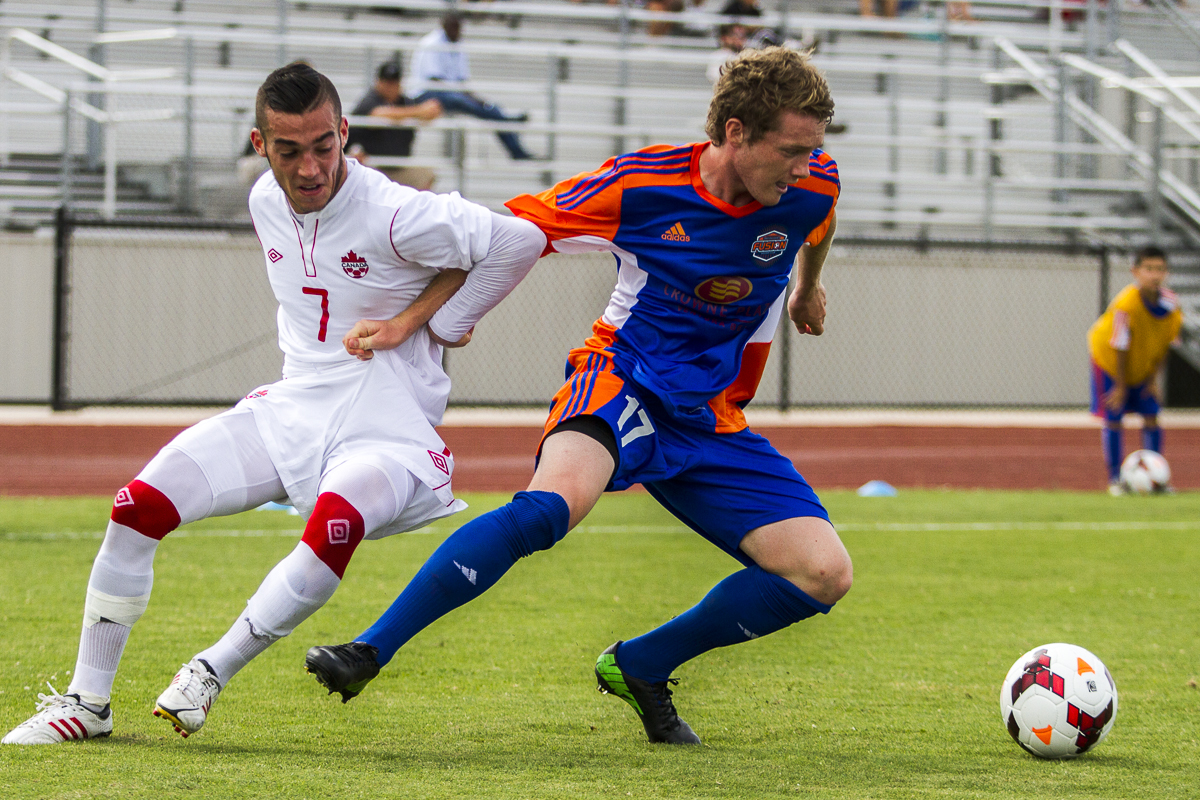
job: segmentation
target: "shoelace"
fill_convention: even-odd
[[[661,707],[669,710],[674,713],[673,703],[671,699],[673,693],[668,685],[678,685],[680,680],[673,678],[669,678],[661,684],[652,684],[655,696],[656,703]]]
[[[74,703],[66,697],[62,695],[47,681],[46,685],[50,688],[52,694],[38,693],[38,703],[36,709],[39,712],[60,705],[73,707]]]
[[[352,666],[369,665],[376,658],[363,648],[347,647],[344,652],[350,654],[346,657]]]
[[[189,664],[184,664],[183,667],[188,670],[189,674],[188,680],[178,690],[191,702],[197,702],[199,690],[208,685],[211,691],[218,691],[220,687],[215,677],[205,671],[194,668]],[[194,689],[192,684],[200,684]]]

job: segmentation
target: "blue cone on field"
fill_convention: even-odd
[[[897,489],[885,481],[879,480],[872,480],[857,489],[858,496],[865,497],[893,497],[897,496]]]
[[[256,508],[255,510],[268,510],[285,511],[293,515],[299,515],[299,512],[292,506],[278,503],[270,501]]]

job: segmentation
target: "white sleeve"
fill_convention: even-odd
[[[537,226],[526,220],[492,213],[491,234],[486,257],[476,262],[462,287],[434,315],[428,324],[431,330],[441,338],[450,342],[456,341],[464,335],[489,311],[508,295],[527,274],[545,249],[547,238]]]
[[[464,200],[456,192],[445,195],[419,192],[411,196],[396,212],[390,226],[390,239],[395,252],[401,259],[440,270],[451,268],[469,270],[487,255],[491,237],[493,213],[483,206]]]

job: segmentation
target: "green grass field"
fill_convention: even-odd
[[[697,749],[649,745],[630,708],[593,690],[592,661],[611,642],[638,634],[695,603],[736,564],[640,495],[609,496],[565,542],[520,564],[481,600],[444,618],[411,642],[364,694],[346,706],[323,693],[301,666],[311,644],[347,641],[373,621],[453,525],[363,544],[332,602],[231,681],[202,732],[184,741],[149,710],[180,664],[223,633],[270,567],[294,546],[300,522],[280,512],[258,512],[194,524],[168,537],[158,551],[154,599],[131,638],[114,691],[115,733],[108,740],[40,748],[0,747],[0,783],[5,797],[568,798],[596,797],[1051,798],[1196,797],[1200,792],[1200,494],[1116,499],[1099,494],[907,491],[892,499],[862,499],[845,492],[824,495],[855,563],[856,586],[831,614],[759,640],[706,654],[678,671],[677,705],[706,743]],[[47,679],[65,691],[73,668],[86,580],[108,509],[108,499],[0,499],[0,728],[7,730],[30,714]],[[1121,692],[1115,730],[1098,749],[1073,762],[1040,762],[1013,744],[998,718],[998,690],[1009,665],[1028,648],[1052,641],[1073,641],[1105,659]],[[503,501],[497,495],[477,495],[454,525]]]

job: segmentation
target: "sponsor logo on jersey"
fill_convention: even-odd
[[[283,258],[283,255],[273,248],[267,252],[268,257],[272,263],[276,263]]]
[[[450,467],[445,455],[429,450],[428,452],[436,468],[445,474],[450,476]],[[448,448],[445,454],[449,453]]]
[[[268,388],[263,388],[255,391],[249,394],[244,398],[248,400],[265,397],[268,394],[269,390]]]
[[[690,242],[690,236],[686,234],[681,224],[678,222],[660,236],[662,240],[675,241]]]
[[[754,258],[764,263],[768,263],[777,259],[784,254],[788,245],[788,237],[786,233],[778,230],[770,230],[758,236],[751,246],[751,253]]]
[[[349,542],[351,526],[349,520],[339,519],[332,519],[327,522],[328,539],[331,545],[345,544]]]
[[[351,249],[348,253],[341,258],[342,267],[346,274],[352,278],[358,279],[367,275],[369,268],[366,260],[358,255]]]
[[[753,288],[753,284],[747,278],[722,276],[708,279],[696,286],[694,291],[697,297],[708,302],[720,305],[724,305],[738,301],[748,296]]]

